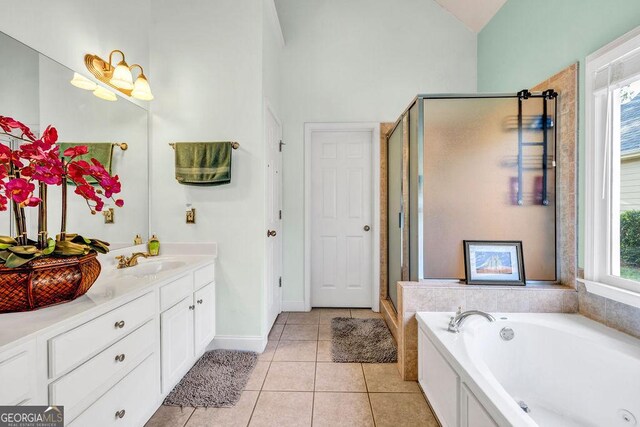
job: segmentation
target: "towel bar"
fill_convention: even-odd
[[[122,151],[126,151],[128,148],[128,144],[126,143],[114,143],[111,145],[119,147]]]
[[[239,148],[240,146],[241,145],[237,142],[233,141],[234,142],[230,142],[231,146],[234,150]],[[175,149],[175,144],[177,143],[169,143],[170,146],[174,149]]]

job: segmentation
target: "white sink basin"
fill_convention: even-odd
[[[129,267],[123,270],[124,274],[140,277],[154,275],[162,272],[179,268],[186,265],[185,261],[167,260],[154,260],[152,261],[142,261],[137,266]]]

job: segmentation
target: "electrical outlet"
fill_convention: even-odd
[[[186,210],[186,223],[189,224],[194,224],[196,223],[195,208],[191,208]]]
[[[114,208],[107,208],[109,209],[103,211],[104,219],[104,223],[107,224],[113,224],[114,222]]]

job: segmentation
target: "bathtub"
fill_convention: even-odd
[[[446,331],[452,313],[419,312],[416,316],[419,328],[418,339],[419,381],[442,425],[446,427],[525,426],[558,427],[623,427],[640,426],[640,340],[614,330],[577,314],[494,314],[496,321],[491,323],[478,316],[469,317],[457,334]],[[505,340],[501,334],[509,338],[510,331],[505,328],[513,330],[513,339]]]

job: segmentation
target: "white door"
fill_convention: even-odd
[[[188,370],[191,366],[191,362],[194,354],[194,311],[193,296],[191,295],[161,314],[161,346],[162,388],[164,393],[168,393],[177,383]]]
[[[311,195],[310,223],[311,237],[311,304],[315,307],[372,307],[372,236],[375,231],[371,229],[372,221],[372,131],[343,131],[313,130],[311,134]]]
[[[215,334],[215,288],[213,283],[205,286],[194,293],[195,307],[195,350],[198,355],[205,350],[205,349],[214,338]]]
[[[267,167],[266,186],[267,197],[266,222],[266,275],[267,331],[271,328],[277,316],[281,312],[282,240],[282,202],[281,191],[282,187],[281,158],[281,142],[282,134],[280,123],[269,108],[265,106],[265,122]]]

